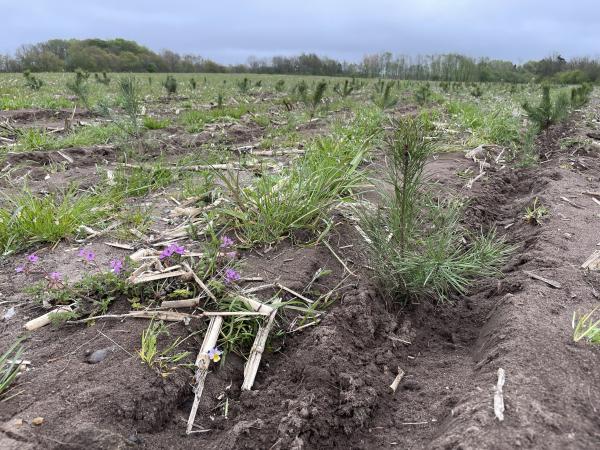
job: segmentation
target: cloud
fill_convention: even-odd
[[[600,4],[592,0],[556,1],[524,0],[423,0],[419,1],[391,0],[334,0],[326,1],[224,0],[217,2],[207,2],[187,0],[106,0],[99,2],[30,0],[20,3],[9,0],[0,0],[0,8],[3,12],[3,26],[0,52],[13,52],[22,44],[38,42],[53,38],[108,38],[121,37],[134,40],[155,50],[168,48],[181,53],[194,53],[226,63],[244,62],[251,55],[262,57],[303,52],[312,52],[349,60],[357,60],[367,53],[386,51],[409,55],[453,52],[519,61],[543,57],[556,51],[566,56],[597,56],[597,44],[600,40]]]

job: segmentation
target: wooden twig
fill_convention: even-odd
[[[499,421],[504,421],[504,409],[503,388],[505,381],[505,373],[504,369],[500,368],[498,370],[498,379],[494,395],[494,413],[496,417]]]
[[[276,287],[283,290],[300,299],[310,304],[314,303],[314,301],[309,299],[295,291],[280,284],[281,283],[275,283]]]
[[[391,389],[393,394],[395,394],[397,389],[399,386],[405,374],[405,373],[399,366],[398,368],[398,373],[390,386],[390,390]]]
[[[276,314],[276,310],[273,310],[267,319],[265,319],[265,323],[261,324],[257,333],[247,362],[244,369],[244,379],[241,390],[251,390],[257,373],[268,336],[273,326]]]
[[[210,298],[215,301],[217,301],[216,297],[214,295],[201,279],[200,279],[187,262],[183,262],[183,265],[186,269],[192,276],[196,282],[208,296]]]
[[[171,301],[163,301],[159,308],[162,309],[167,309],[186,308],[195,307],[199,305],[201,297],[197,297],[192,299],[177,300]]]
[[[321,242],[328,248],[332,254],[343,267],[349,274],[355,277],[356,277],[356,274],[351,271],[347,266],[343,260],[339,257],[327,241],[325,239]]]
[[[562,285],[558,282],[555,281],[536,274],[532,272],[523,270],[523,272],[530,277],[534,279],[536,279],[545,283],[556,289],[561,289]]]
[[[578,209],[585,209],[585,208],[575,203],[567,198],[563,196],[561,196],[560,199],[574,207]]]
[[[186,433],[188,434],[192,432],[193,427],[199,403],[203,390],[210,363],[208,352],[216,347],[217,341],[223,321],[222,317],[218,316],[212,318],[210,322],[202,344],[196,359],[196,365],[197,369],[195,377],[196,385],[194,389],[194,400],[187,423]]]
[[[596,250],[590,256],[581,266],[581,268],[591,270],[600,270],[600,250]]]
[[[151,281],[154,281],[169,278],[177,277],[188,274],[188,272],[181,270],[176,270],[178,271],[173,271],[146,276],[139,277],[132,281],[133,284],[139,284]]]

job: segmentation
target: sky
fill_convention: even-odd
[[[134,40],[156,51],[168,49],[184,54],[191,53],[228,64],[246,62],[250,56],[261,58],[277,55],[292,55],[307,51],[349,61],[358,61],[366,54],[386,51],[406,55],[455,53],[523,62],[557,53],[565,57],[600,55],[600,0],[413,0],[302,0],[117,0],[79,1],[65,0],[0,0],[0,53],[12,53],[23,44],[32,44],[54,38],[122,38]]]

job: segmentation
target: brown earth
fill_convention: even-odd
[[[494,168],[469,191],[456,172],[475,165],[459,154],[439,155],[428,170],[443,185],[470,198],[465,222],[472,229],[497,227],[509,242],[519,246],[500,280],[482,280],[468,294],[441,305],[424,302],[400,309],[383,301],[373,284],[361,250],[361,237],[342,215],[335,217],[340,224],[328,239],[334,250],[358,276],[348,276],[326,246],[292,245],[286,241],[273,248],[248,252],[242,276],[261,276],[301,292],[321,267],[334,271],[311,289],[326,292],[338,285],[339,298],[319,324],[271,341],[252,392],[240,392],[244,362],[235,355],[228,356],[226,363],[209,375],[197,421],[198,430],[210,430],[186,436],[184,430],[190,406],[192,373],[180,370],[163,379],[143,364],[135,354],[145,321],[103,322],[91,327],[76,325],[60,328],[45,327],[32,334],[25,344],[32,367],[20,377],[16,387],[20,394],[0,404],[0,448],[195,448],[210,449],[433,448],[437,449],[596,448],[600,447],[600,372],[595,368],[600,351],[584,342],[572,342],[571,318],[574,311],[586,312],[597,306],[600,278],[597,272],[586,273],[578,267],[600,244],[600,208],[583,191],[600,191],[600,154],[596,146],[585,143],[561,149],[558,141],[564,137],[583,139],[586,133],[597,131],[599,105],[595,102],[569,124],[557,127],[539,142],[539,152],[549,156],[544,163],[528,169]],[[41,313],[21,292],[22,280],[14,276],[15,257],[0,263],[0,314],[13,304],[2,304],[2,300],[19,299],[16,318],[0,323],[0,340],[12,343],[24,321]],[[506,371],[504,422],[496,420],[491,405],[499,367]],[[539,227],[525,223],[521,217],[536,196],[551,212]],[[64,243],[52,253],[51,263],[77,271]],[[108,357],[98,364],[86,363],[86,352],[106,348]],[[561,283],[559,290],[523,274],[524,269]],[[172,325],[172,337],[203,329],[193,321],[188,327]],[[388,389],[400,366],[406,373],[395,396]],[[185,346],[194,354],[201,339],[198,335]],[[114,256],[113,249],[97,256],[105,261]],[[117,302],[110,311],[125,311],[128,306]],[[228,398],[228,419],[223,418],[223,399]],[[44,417],[43,425],[30,424],[35,417]],[[578,208],[560,198],[570,199]]]

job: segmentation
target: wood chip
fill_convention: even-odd
[[[393,394],[395,394],[397,389],[399,386],[405,374],[405,373],[399,366],[398,368],[398,373],[390,386],[390,390],[391,389]]]
[[[560,283],[529,271],[524,270],[523,273],[534,279],[541,281],[556,289],[560,289],[563,287]]]
[[[500,368],[498,370],[498,379],[497,384],[495,388],[493,405],[494,407],[494,413],[496,417],[499,421],[504,421],[504,411],[505,411],[503,395],[503,388],[505,381],[505,373],[504,369]]]
[[[581,266],[581,268],[590,270],[595,271],[600,271],[600,250],[596,250],[590,256]]]

